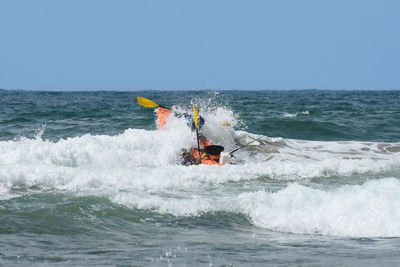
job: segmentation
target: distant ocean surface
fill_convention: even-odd
[[[146,91],[124,92],[52,92],[0,91],[0,266],[394,266],[400,266],[400,91],[338,91],[303,90],[299,91]],[[179,164],[181,149],[196,146],[196,137],[183,118],[172,117],[164,130],[156,130],[154,109],[139,106],[136,96],[144,97],[178,112],[192,112],[192,105],[196,105],[205,122],[202,132],[212,143],[224,146],[228,152],[255,140],[235,153],[235,165],[213,166],[202,165],[186,167]]]

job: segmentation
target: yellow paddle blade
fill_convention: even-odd
[[[197,130],[198,128],[198,113],[195,106],[193,105],[194,116],[194,120],[196,128]]]
[[[138,96],[137,99],[138,102],[141,106],[153,108],[159,107],[159,105],[152,101],[148,99],[141,97]]]

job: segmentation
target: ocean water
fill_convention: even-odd
[[[400,266],[400,91],[333,91],[305,90],[301,91],[192,91],[86,92],[44,92],[0,91],[0,266],[377,266]],[[206,122],[202,133],[215,144],[223,145],[226,151],[231,151],[250,142],[254,142],[236,152],[235,165],[213,166],[180,166],[180,149],[196,146],[196,135],[187,127],[183,118],[170,117],[165,130],[156,130],[154,109],[139,106],[136,100],[138,95],[179,112],[190,112],[194,103]]]

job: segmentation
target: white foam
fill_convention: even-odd
[[[117,203],[141,209],[150,209],[162,213],[172,214],[176,216],[198,216],[204,213],[220,211],[246,214],[254,225],[265,229],[290,233],[309,234],[316,234],[347,237],[400,237],[400,182],[393,178],[386,178],[367,182],[361,185],[344,186],[331,190],[325,190],[315,189],[294,183],[277,192],[261,191],[227,195],[205,195],[197,194],[156,195],[125,193],[118,194],[112,199]]]
[[[355,174],[377,174],[387,172],[400,166],[400,158],[398,153],[385,152],[379,143],[343,142],[319,142],[282,139],[250,134],[238,131],[232,133],[230,128],[226,134],[227,151],[236,146],[229,142],[239,138],[244,143],[257,137],[257,141],[235,153],[237,165],[220,167],[216,166],[198,166],[184,167],[179,165],[180,149],[197,145],[195,134],[180,120],[172,121],[173,127],[162,130],[149,131],[134,129],[127,130],[122,134],[114,136],[100,135],[86,135],[52,142],[40,139],[23,139],[19,141],[0,141],[0,183],[4,188],[38,186],[62,189],[68,187],[90,189],[90,185],[97,179],[100,184],[123,187],[116,180],[130,180],[135,186],[144,190],[162,190],[166,188],[185,189],[200,185],[205,182],[213,184],[221,184],[229,181],[250,180],[260,177],[269,177],[275,179],[296,180],[339,175],[348,176]],[[388,144],[394,146],[399,144]]]
[[[149,209],[178,216],[197,216],[209,211],[226,211],[246,214],[255,225],[272,230],[310,234],[315,233],[342,236],[398,236],[399,201],[396,195],[400,189],[398,181],[394,179],[385,179],[369,182],[359,186],[344,186],[328,191],[302,186],[295,183],[275,193],[260,190],[260,177],[282,180],[300,181],[315,178],[338,176],[345,178],[355,174],[383,176],[400,167],[399,153],[390,152],[398,150],[399,143],[349,142],[324,142],[284,139],[251,134],[243,131],[234,131],[233,126],[222,126],[228,119],[233,125],[236,121],[228,109],[215,109],[201,112],[207,121],[203,131],[212,143],[224,145],[228,151],[256,139],[256,141],[236,153],[236,165],[213,166],[203,165],[186,167],[179,165],[181,149],[196,146],[196,135],[187,127],[184,118],[172,118],[167,123],[166,129],[150,131],[137,129],[129,129],[117,136],[97,135],[86,135],[52,142],[41,139],[42,131],[33,139],[22,138],[18,141],[0,141],[0,199],[15,197],[15,189],[31,188],[75,192],[86,195],[103,195],[117,203],[142,209]],[[237,185],[245,180],[248,188],[237,187]]]
[[[340,187],[331,191],[318,190],[296,184],[292,184],[277,193],[271,193],[264,191],[252,193],[244,193],[240,195],[238,200],[241,211],[247,214],[255,225],[271,230],[294,233],[357,237],[400,237],[400,182],[396,179],[388,178],[367,182],[362,185]]]
[[[285,113],[284,112],[283,117],[287,117],[290,118],[296,117],[300,114],[301,115],[308,115],[310,114],[308,110],[305,111],[293,113]]]

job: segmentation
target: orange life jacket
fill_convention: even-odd
[[[218,155],[209,155],[205,153],[201,152],[201,160],[200,162],[201,164],[214,165],[216,164],[220,166],[223,165],[219,163],[219,160],[220,156]],[[200,154],[197,148],[192,148],[190,151],[192,158],[193,156],[194,161],[198,161],[197,160],[200,156]],[[201,139],[204,140],[208,143],[208,144],[213,145],[205,139]]]

